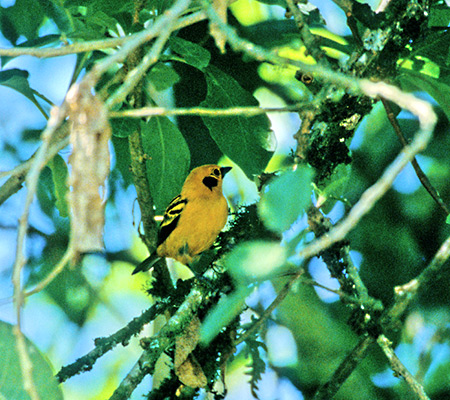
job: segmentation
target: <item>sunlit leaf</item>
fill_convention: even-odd
[[[351,170],[351,166],[349,165],[340,164],[335,170],[332,176],[324,180],[322,184],[318,190],[318,195],[321,200],[321,210],[326,214],[331,211],[337,200],[342,199],[345,194],[349,181]]]
[[[0,320],[0,399],[11,400],[28,400],[29,396],[23,386],[22,375],[17,350],[15,337],[13,333],[13,326]],[[42,355],[37,347],[29,340],[25,339],[28,353],[33,367],[32,372],[33,381],[38,394],[41,399],[63,400],[63,396],[48,360]]]
[[[212,137],[223,153],[239,165],[250,179],[264,170],[273,153],[272,149],[274,138],[273,133],[270,129],[270,121],[266,115],[259,115],[251,117],[241,116],[219,117],[201,117],[208,128]],[[206,70],[207,94],[206,100],[200,104],[204,107],[215,108],[225,108],[245,106],[258,106],[257,100],[245,90],[230,76],[213,66],[209,66]]]
[[[240,286],[237,290],[223,299],[218,304],[207,316],[201,327],[201,342],[206,345],[220,332],[222,328],[226,326],[241,312],[245,302],[246,297],[251,293],[251,289],[245,286]]]
[[[259,213],[266,226],[270,229],[280,233],[286,231],[299,217],[311,201],[311,182],[314,174],[311,168],[304,166],[300,166],[294,171],[287,171],[269,183],[267,190],[263,193],[258,208]]]
[[[147,166],[147,175],[152,196],[157,212],[162,212],[169,203],[173,197],[177,195],[186,177],[190,163],[190,154],[189,149],[183,136],[174,123],[165,117],[153,117],[146,123],[142,122],[141,125],[143,149],[148,157],[146,162]]]
[[[244,285],[261,281],[277,274],[286,262],[286,250],[279,242],[261,241],[249,241],[236,246],[230,254],[226,256],[225,263],[226,269],[230,272],[237,282]]]

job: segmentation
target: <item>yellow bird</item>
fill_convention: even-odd
[[[228,207],[227,202],[222,192],[222,182],[226,173],[230,171],[231,167],[220,167],[213,164],[198,167],[192,170],[184,182],[181,193],[172,200],[165,211],[163,220],[160,225],[156,252],[150,256],[134,269],[133,274],[150,269],[162,256],[172,258],[186,265],[190,264],[194,257],[212,246],[218,235],[225,225],[228,217]]]

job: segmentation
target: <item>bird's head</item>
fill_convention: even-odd
[[[222,182],[224,177],[231,169],[231,167],[221,167],[217,165],[213,164],[208,164],[196,168],[192,170],[186,179],[182,189],[182,193],[195,187],[200,192],[213,192],[222,193]]]

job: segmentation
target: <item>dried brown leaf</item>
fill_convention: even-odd
[[[207,384],[207,379],[203,371],[201,366],[192,353],[197,346],[200,339],[200,328],[201,324],[198,317],[194,316],[190,323],[183,334],[176,338],[175,345],[174,367],[176,375],[184,385],[194,388],[205,387]]]
[[[100,251],[104,249],[103,240],[104,214],[105,202],[101,195],[105,190],[105,181],[108,176],[110,167],[110,155],[108,145],[111,134],[111,129],[107,117],[107,112],[104,104],[93,94],[90,85],[83,83],[72,87],[67,96],[66,100],[69,107],[70,139],[72,146],[72,153],[69,159],[71,166],[71,171],[68,182],[70,188],[69,197],[69,203],[71,207],[71,244],[73,246],[75,262],[82,253]]]

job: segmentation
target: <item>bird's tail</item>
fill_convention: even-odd
[[[143,261],[133,270],[132,275],[133,275],[139,272],[146,271],[150,270],[161,258],[155,253],[153,253],[147,258]]]

